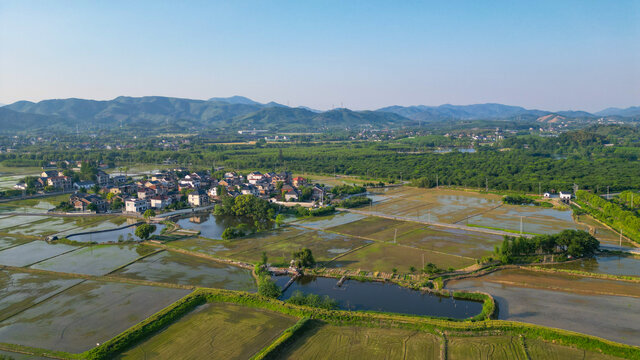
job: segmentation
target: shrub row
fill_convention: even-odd
[[[301,334],[304,330],[303,328],[309,323],[310,319],[306,317],[301,319],[293,325],[287,329],[272,343],[263,349],[257,354],[252,357],[251,360],[260,360],[272,358],[275,353],[284,348],[299,336],[295,336]]]

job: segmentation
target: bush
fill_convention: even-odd
[[[361,206],[370,204],[372,201],[371,199],[365,196],[356,196],[349,198],[342,201],[338,203],[339,208],[340,207],[347,208],[353,208]]]
[[[267,297],[274,298],[278,298],[281,294],[281,290],[275,283],[268,275],[261,275],[258,279],[258,294]]]
[[[312,254],[311,250],[307,248],[303,248],[303,249],[293,253],[293,257],[296,262],[298,267],[310,267],[315,266],[316,262]]]
[[[338,302],[326,295],[322,297],[318,295],[314,294],[303,294],[300,290],[293,292],[293,294],[286,302],[292,304],[313,307],[325,309],[330,310],[338,309]]]
[[[151,224],[140,224],[135,230],[135,235],[141,239],[144,240],[148,239],[152,233],[156,231],[156,226]]]

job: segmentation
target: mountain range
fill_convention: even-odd
[[[19,101],[0,108],[0,127],[6,131],[45,129],[106,129],[120,127],[135,129],[161,129],[165,131],[175,131],[213,129],[262,129],[283,131],[320,130],[344,128],[359,129],[367,127],[379,129],[418,125],[429,122],[453,120],[506,120],[539,121],[572,119],[587,120],[605,116],[640,120],[640,107],[631,107],[626,109],[610,108],[593,114],[582,111],[568,111],[552,112],[540,110],[529,110],[522,107],[491,103],[470,105],[410,106],[391,106],[375,110],[355,111],[344,108],[320,111],[304,107],[290,107],[273,102],[263,104],[242,96],[223,98],[217,97],[206,100],[199,100],[156,96],[140,97],[122,97],[103,101],[72,98],[45,100],[39,102]]]

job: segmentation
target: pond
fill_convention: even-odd
[[[129,226],[129,227],[92,233],[85,233],[67,236],[68,239],[80,242],[95,242],[100,244],[112,242],[115,243],[119,242],[120,240],[125,241],[138,241],[142,240],[134,234],[135,232],[136,226]],[[152,224],[156,226],[156,230],[151,234],[159,234],[166,226],[163,224]]]
[[[214,239],[221,239],[222,234],[227,227],[236,226],[242,223],[250,224],[249,222],[240,220],[236,217],[224,216],[218,216],[208,213],[199,213],[190,217],[177,220],[176,223],[182,228],[191,230],[200,231],[200,235],[205,238]]]
[[[583,271],[597,273],[616,275],[633,276],[640,276],[640,257],[628,256],[599,256],[595,258],[579,260],[553,266],[554,268]]]
[[[373,282],[361,282],[353,280],[346,280],[341,287],[336,286],[338,280],[333,278],[303,276],[292,284],[282,295],[281,299],[288,299],[296,291],[300,291],[306,294],[311,293],[323,296],[327,295],[338,302],[341,309],[348,310],[358,310],[379,311],[418,315],[445,317],[462,319],[474,316],[480,313],[482,309],[482,303],[473,301],[452,299],[448,297],[443,297],[406,288],[391,283]],[[286,276],[274,276],[276,284],[282,287],[289,281],[290,277]]]

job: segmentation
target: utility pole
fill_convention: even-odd
[[[539,181],[539,197],[541,194],[541,184]]]
[[[395,228],[394,235],[394,244],[397,243],[397,228]]]
[[[623,231],[621,227],[620,232],[620,238],[619,245],[621,248],[622,244]]]
[[[524,217],[520,216],[520,232],[521,236],[523,232],[523,218]]]
[[[428,223],[430,224],[431,223],[431,219],[430,210],[428,213]]]
[[[609,195],[610,197],[609,192],[609,186],[607,186],[607,200],[611,199],[610,198]]]
[[[439,178],[437,173],[436,176],[436,188],[439,189]]]
[[[422,266],[423,264],[422,269],[426,268],[425,267],[424,253],[422,253]]]
[[[485,177],[485,191],[488,192],[488,177]]]

